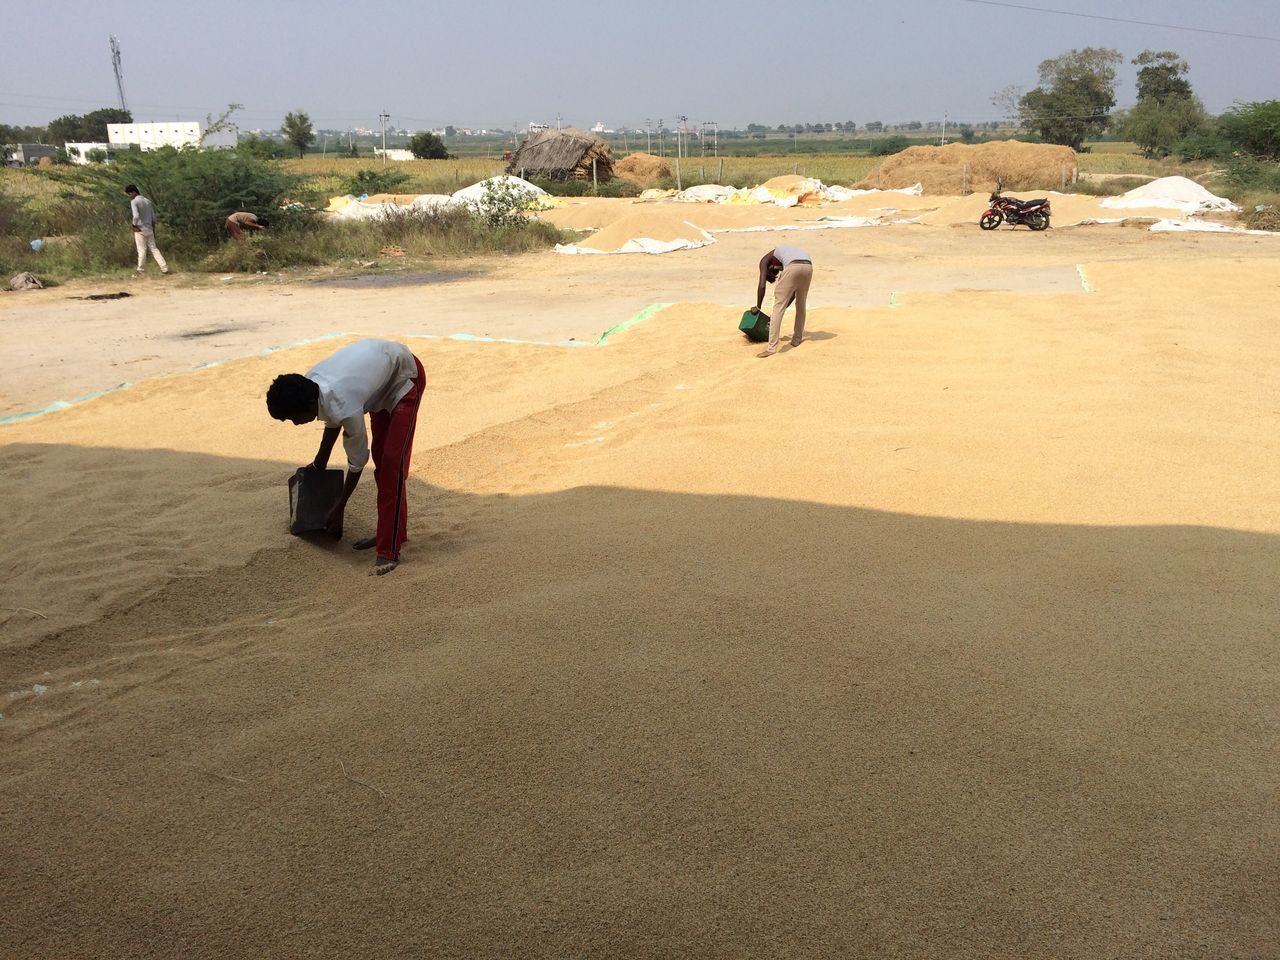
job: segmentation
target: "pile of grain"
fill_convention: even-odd
[[[885,159],[881,164],[878,184],[875,171],[856,185],[860,188],[900,189],[922,182],[926,194],[961,194],[965,184],[964,166],[968,166],[968,190],[975,192],[989,192],[994,189],[998,178],[1003,178],[1005,190],[1043,189],[1060,186],[1064,171],[1070,181],[1078,164],[1075,152],[1067,146],[1022,143],[1017,141],[995,141],[973,145],[955,143],[940,147],[924,146],[910,147]]]
[[[643,238],[663,242],[678,240],[705,242],[707,237],[703,230],[686,220],[687,208],[667,206],[642,207],[624,216],[588,238],[577,242],[580,246],[604,252],[619,251],[628,241]]]
[[[613,169],[615,176],[646,187],[662,181],[672,179],[672,170],[667,160],[644,152],[636,152],[615,163]]]

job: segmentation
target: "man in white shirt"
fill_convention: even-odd
[[[375,573],[382,575],[394,569],[407,536],[406,486],[415,429],[425,377],[421,362],[402,344],[370,338],[347,345],[316,365],[307,375],[285,374],[276,378],[266,395],[269,414],[277,420],[303,424],[319,419],[326,425],[313,466],[324,470],[340,432],[348,463],[343,495],[328,518],[328,529],[339,530],[347,501],[353,493],[372,454],[377,490],[378,523],[376,536],[354,542],[354,549],[376,548]],[[365,413],[372,423],[372,451],[365,428]]]
[[[782,320],[788,306],[795,303],[795,320],[791,344],[794,348],[802,343],[806,318],[807,297],[813,274],[812,260],[806,252],[797,247],[780,245],[769,251],[760,259],[756,303],[750,312],[758,313],[762,304],[767,283],[776,282],[773,313],[770,318],[768,347],[756,356],[763,358],[772,356],[778,351]]]
[[[167,264],[156,243],[154,232],[154,208],[149,198],[142,196],[135,185],[130,184],[125,187],[125,194],[130,197],[131,211],[131,220],[137,252],[137,265],[136,272],[141,275],[145,270],[146,258],[148,249],[160,268],[162,274],[168,274],[169,270]]]

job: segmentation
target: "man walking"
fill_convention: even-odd
[[[148,249],[160,268],[162,274],[169,274],[167,264],[156,243],[154,232],[154,209],[151,201],[140,194],[137,186],[130,184],[125,187],[125,192],[130,198],[131,203],[132,225],[137,252],[137,274],[142,275],[145,271],[146,257]]]
[[[421,362],[402,344],[380,339],[364,339],[344,347],[316,365],[306,376],[285,373],[274,380],[265,396],[271,417],[299,425],[320,419],[326,426],[312,467],[324,469],[340,432],[349,465],[342,497],[329,516],[327,526],[331,531],[340,529],[345,506],[359,482],[364,467],[372,453],[377,491],[377,535],[354,542],[354,550],[377,548],[374,572],[380,576],[394,570],[407,535],[406,484],[425,375]],[[369,413],[372,426],[372,452],[366,434],[364,416]]]
[[[265,232],[269,226],[269,221],[265,218],[261,218],[250,212],[241,212],[232,213],[225,221],[225,226],[232,239],[238,240],[244,237],[246,232]]]
[[[770,318],[768,347],[756,356],[761,358],[770,357],[778,351],[782,320],[788,306],[795,303],[795,320],[791,344],[794,348],[802,343],[806,318],[806,302],[813,271],[811,258],[805,251],[793,246],[778,246],[766,253],[760,261],[756,303],[750,312],[758,313],[762,304],[767,283],[776,282],[773,313]]]

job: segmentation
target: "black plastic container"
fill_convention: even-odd
[[[329,513],[341,498],[344,484],[344,472],[340,470],[324,469],[308,466],[299,469],[289,478],[290,522],[289,531],[296,535],[325,531],[325,523]],[[333,535],[342,536],[340,527]]]

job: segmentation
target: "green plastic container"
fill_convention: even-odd
[[[742,316],[739,327],[749,341],[759,343],[768,341],[770,316],[762,312],[754,313],[748,309]]]

